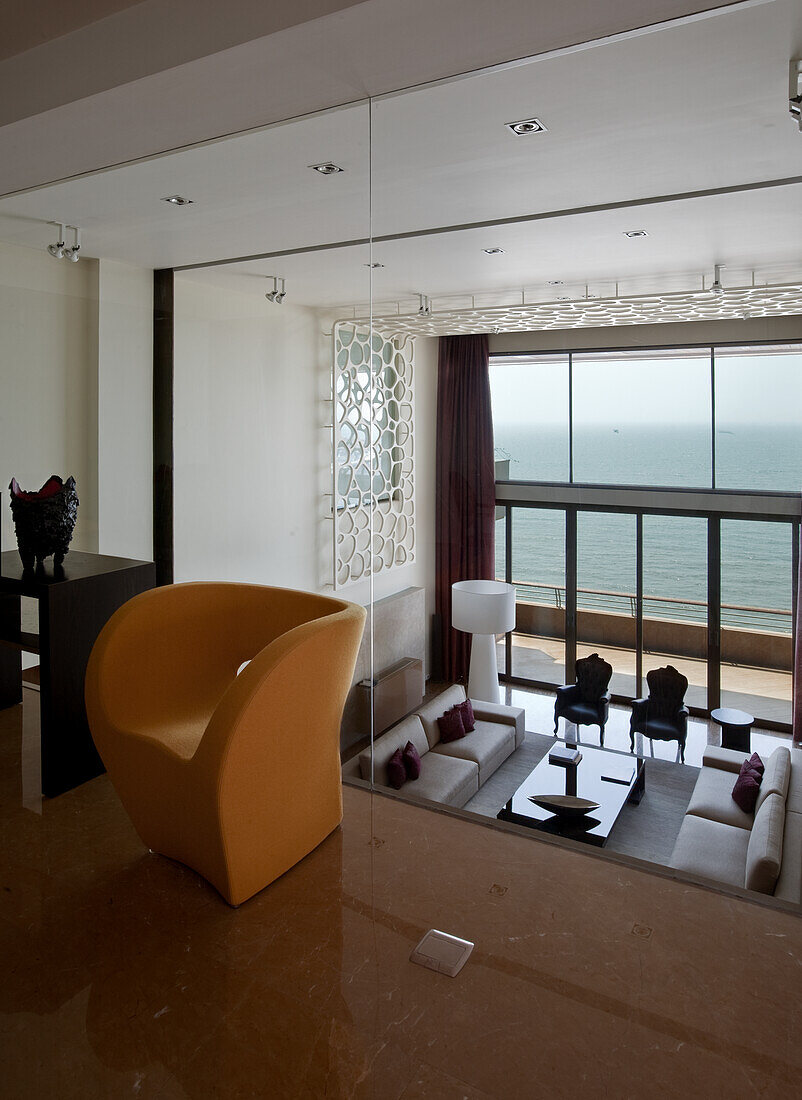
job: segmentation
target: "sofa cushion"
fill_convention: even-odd
[[[703,767],[696,782],[686,813],[698,817],[747,830],[751,830],[754,819],[754,813],[745,813],[732,798],[733,786],[737,777],[732,772],[714,767]]]
[[[686,815],[683,820],[670,862],[672,867],[715,880],[738,886],[744,886],[746,859],[751,833],[747,830],[693,815]]]
[[[755,816],[754,824],[750,835],[746,858],[745,885],[747,889],[766,894],[773,893],[779,875],[783,853],[783,839],[785,816],[785,799],[778,792],[766,796]]]
[[[478,767],[475,762],[450,757],[431,751],[422,757],[421,776],[415,783],[404,786],[404,798],[421,798],[461,808],[479,790],[479,774]]]
[[[760,790],[760,775],[745,764],[736,780],[732,790],[732,799],[741,810],[750,815],[754,813],[757,800]]]
[[[494,723],[508,724],[514,727],[516,748],[522,746],[525,736],[525,709],[494,703],[473,701],[473,707],[475,718]]]
[[[465,737],[466,732],[461,711],[457,705],[436,719],[441,743],[450,743],[456,741]]]
[[[433,748],[440,740],[440,734],[437,723],[437,719],[453,706],[464,701],[466,697],[465,689],[459,684],[451,686],[439,695],[419,708],[416,713],[421,722],[427,738],[429,747]]]
[[[458,709],[461,715],[463,721],[463,725],[466,733],[472,732],[475,727],[475,716],[470,698],[465,701],[456,705],[456,709]]]
[[[802,900],[802,814],[788,811],[785,817],[782,858],[780,870],[773,896],[799,905]]]
[[[772,794],[778,793],[784,802],[787,797],[789,787],[791,767],[791,758],[789,749],[781,746],[774,750],[765,763],[765,769],[756,806],[756,814],[760,811],[763,802]]]
[[[407,780],[407,774],[403,756],[403,751],[400,746],[392,754],[386,765],[387,782],[392,787],[397,790],[401,789]]]
[[[421,768],[421,760],[420,755],[413,742],[408,741],[403,751],[402,756],[407,778],[413,781],[419,779]]]
[[[761,758],[757,752],[754,752],[749,759],[742,767],[742,772],[745,766],[746,767],[757,772],[762,777],[765,770],[765,766]]]
[[[428,742],[419,718],[415,715],[411,715],[377,739],[373,746],[374,782],[382,786],[388,786],[387,765],[390,758],[399,747],[403,750],[408,740],[412,742],[422,758],[428,751]],[[371,748],[367,747],[359,756],[360,767],[363,780],[371,782]]]
[[[508,758],[515,749],[515,727],[477,720],[475,729],[460,740],[445,744],[441,743],[431,750],[432,754],[437,754],[473,761],[479,766],[479,784],[483,785],[504,760]]]
[[[787,798],[787,810],[802,815],[802,748],[794,748],[791,752],[791,765]]]

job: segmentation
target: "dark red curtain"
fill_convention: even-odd
[[[495,482],[493,432],[489,378],[488,335],[441,337],[439,343],[437,419],[436,496],[436,610],[440,627],[441,668],[444,679],[454,682],[467,679],[470,649],[470,636],[451,628],[451,584],[460,580],[493,579],[495,574]]]
[[[798,563],[796,605],[794,609],[796,628],[796,638],[794,658],[793,681],[792,742],[798,745],[802,744],[802,578],[802,539],[798,547]]]

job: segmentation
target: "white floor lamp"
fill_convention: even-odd
[[[515,625],[515,588],[504,582],[481,580],[455,582],[452,586],[452,626],[456,629],[473,635],[472,640],[468,692],[469,698],[496,703],[500,701],[495,642],[496,635],[512,630]]]

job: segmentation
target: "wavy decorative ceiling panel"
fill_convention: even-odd
[[[584,298],[553,302],[483,307],[373,317],[373,327],[387,336],[403,334],[429,336],[545,330],[785,316],[802,313],[802,283],[771,286],[730,287],[717,294],[710,291],[685,291],[612,298]]]

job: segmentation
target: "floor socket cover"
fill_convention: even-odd
[[[474,943],[431,928],[410,955],[411,961],[452,977],[457,975],[471,954]]]

